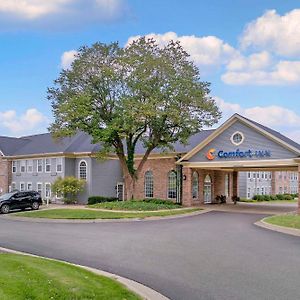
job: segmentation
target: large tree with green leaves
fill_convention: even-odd
[[[105,44],[97,43],[89,47],[85,46],[79,49],[78,54],[70,69],[61,72],[53,87],[48,89],[48,97],[52,103],[54,121],[50,128],[51,132],[57,137],[72,135],[78,130],[84,131],[93,137],[93,143],[102,143],[101,157],[114,153],[119,157],[124,176],[127,200],[134,196],[135,183],[144,165],[152,151],[156,148],[172,151],[173,145],[177,141],[186,144],[190,136],[198,132],[205,126],[210,126],[218,121],[220,114],[215,102],[210,96],[209,83],[200,81],[199,70],[178,42],[171,41],[161,48],[153,39],[146,39],[142,37],[123,48],[117,43]],[[137,143],[141,143],[145,150],[142,157],[137,164],[135,157]]]

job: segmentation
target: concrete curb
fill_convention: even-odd
[[[300,230],[298,229],[289,228],[277,225],[275,225],[268,223],[264,221],[265,218],[253,224],[255,225],[262,228],[278,232],[286,234],[300,237]]]
[[[170,300],[158,292],[142,284],[132,280],[122,277],[118,275],[107,272],[97,269],[71,263],[60,260],[45,257],[31,254],[29,253],[17,251],[5,248],[0,247],[0,252],[29,256],[34,257],[45,259],[53,261],[57,261],[81,268],[94,273],[98,275],[104,276],[114,280],[120,283],[133,292],[137,294],[145,300]]]
[[[40,223],[53,223],[66,224],[70,223],[72,224],[76,223],[80,224],[101,223],[112,223],[135,222],[146,222],[153,221],[168,220],[194,216],[198,215],[212,211],[213,210],[207,209],[193,212],[177,215],[161,217],[157,217],[135,218],[113,219],[56,219],[40,218],[22,217],[11,215],[1,215],[1,218],[13,221],[29,222]]]

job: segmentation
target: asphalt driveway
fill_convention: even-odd
[[[34,223],[8,220],[0,217],[0,246],[98,268],[121,275],[145,284],[172,299],[184,300],[203,299],[256,299],[300,299],[300,238],[266,230],[253,225],[262,215],[242,213],[219,212],[219,211],[191,217],[169,220],[116,223],[72,224]]]

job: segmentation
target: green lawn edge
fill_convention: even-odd
[[[12,216],[24,217],[35,218],[60,219],[79,219],[84,220],[107,219],[128,219],[135,218],[142,219],[152,217],[163,217],[179,215],[195,212],[201,210],[200,208],[192,208],[173,210],[164,211],[146,212],[123,212],[105,211],[86,209],[72,209],[64,208],[62,209],[51,209],[35,211],[21,212],[12,214]]]
[[[96,274],[90,271],[62,262],[23,255],[16,254],[0,253],[0,299],[5,300],[44,299],[67,300],[71,300],[75,299],[80,300],[99,299],[116,300],[142,300],[140,296],[129,290],[122,284],[110,278]]]
[[[285,215],[279,215],[268,217],[263,219],[263,221],[269,224],[280,226],[288,228],[296,229],[300,229],[300,215],[292,214],[289,214]]]

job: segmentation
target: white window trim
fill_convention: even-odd
[[[44,163],[43,165],[43,159],[37,159],[36,162],[37,162],[36,171],[38,173],[42,173],[44,168],[43,167]],[[39,161],[41,161],[42,162],[41,167],[42,165],[42,169],[40,172],[38,168],[39,166]]]
[[[51,164],[52,160],[51,158],[45,158],[44,162],[45,160],[45,173],[51,173],[51,172],[52,162]],[[50,161],[50,171],[47,171],[47,159],[51,160]]]
[[[237,131],[232,134],[230,139],[232,144],[236,146],[237,146],[241,145],[244,141],[245,138],[243,133],[239,131]],[[236,134],[240,134],[242,138],[242,140],[238,143],[235,142],[233,138]]]
[[[20,160],[20,173],[26,173],[27,170],[26,165],[26,160]],[[24,171],[22,171],[22,166],[26,167],[25,168]]]
[[[20,190],[21,192],[26,191],[26,187],[25,182],[20,182]],[[24,185],[24,189],[22,190],[21,186]]]
[[[44,190],[44,194],[46,199],[51,199],[52,195],[51,186],[51,183],[49,182],[47,182],[43,185],[45,186]],[[49,185],[50,187],[50,195],[48,198],[46,194],[47,189],[47,185]]]
[[[12,161],[12,173],[17,173],[17,161]],[[15,167],[15,172],[14,170]],[[15,162],[15,166],[14,164]]]
[[[43,183],[41,182],[37,182],[36,185],[36,191],[39,192],[38,187],[38,185],[41,185],[41,196],[43,196]]]
[[[86,166],[86,179],[83,179],[84,180],[88,181],[88,165],[86,160],[84,159],[83,159],[79,161],[78,168],[78,179],[82,179],[81,177],[80,176],[80,166],[82,162],[84,162]]]
[[[27,182],[26,189],[26,191],[32,191],[33,190],[33,186],[32,182]],[[28,189],[28,185],[31,184],[31,190]]]
[[[33,173],[33,160],[26,160],[26,172],[29,173]],[[28,167],[31,166],[31,171],[28,170]],[[28,163],[31,162],[31,165]]]
[[[63,171],[63,158],[61,157],[57,157],[56,160],[56,172],[58,173],[62,173]],[[58,160],[62,161],[61,162],[60,166],[61,164],[61,169],[59,172],[57,168],[59,164],[58,165]]]
[[[11,191],[16,190],[17,189],[16,182],[12,182],[11,185]],[[13,190],[13,185],[15,187]]]

